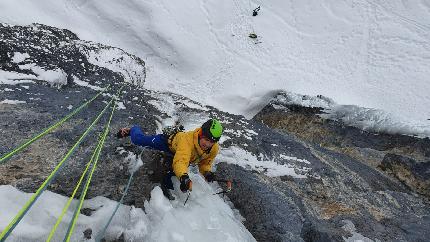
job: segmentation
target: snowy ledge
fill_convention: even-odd
[[[200,174],[190,173],[190,177],[193,181],[193,190],[186,204],[184,205],[187,194],[180,192],[178,179],[173,179],[175,189],[172,194],[177,198],[173,201],[167,200],[158,186],[151,191],[151,200],[145,202],[144,209],[131,206],[121,205],[106,232],[104,237],[109,241],[124,235],[125,241],[155,241],[159,242],[182,241],[198,242],[205,241],[213,242],[226,241],[256,241],[242,223],[243,218],[218,195],[213,195],[219,188],[217,184],[208,184]],[[11,234],[7,241],[44,241],[47,237],[66,203],[69,198],[46,190]],[[84,201],[83,208],[92,212],[79,215],[71,241],[87,241],[84,237],[84,231],[91,229],[92,239],[102,230],[118,202],[99,196]],[[24,193],[9,185],[2,185],[0,189],[0,230],[4,229],[32,195],[31,193]],[[52,241],[62,241],[78,202],[75,198],[67,211],[54,236]],[[129,162],[129,171],[132,172],[142,165],[142,161],[129,154],[125,159]]]
[[[295,178],[306,178],[306,175],[301,175],[309,172],[309,168],[305,167],[297,167],[291,164],[280,164],[272,160],[266,160],[262,157],[258,158],[245,150],[234,146],[226,149],[222,149],[216,160],[219,162],[225,162],[229,164],[235,164],[249,170],[254,170],[264,174],[268,176],[274,177],[283,176],[291,176]],[[285,160],[292,160],[304,163],[309,165],[310,162],[306,160],[281,154],[280,157]],[[298,174],[298,170],[302,174]]]
[[[417,121],[394,115],[382,110],[371,108],[367,108],[354,105],[341,105],[336,103],[331,99],[320,95],[316,96],[302,95],[289,92],[282,92],[272,99],[272,106],[277,109],[285,109],[284,105],[299,105],[305,107],[311,107],[322,108],[325,114],[319,114],[322,118],[334,120],[338,120],[347,125],[353,126],[367,131],[382,132],[393,134],[401,134],[422,137],[430,137],[430,120],[425,120]]]

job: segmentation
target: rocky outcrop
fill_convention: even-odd
[[[127,53],[120,49],[91,42],[81,40],[73,33],[65,29],[60,29],[40,24],[35,24],[27,26],[13,26],[0,23],[0,70],[28,75],[20,78],[22,79],[43,82],[49,79],[49,75],[40,76],[40,72],[54,71],[61,72],[64,76],[64,82],[58,83],[58,85],[72,84],[74,82],[84,81],[91,85],[97,85],[108,80],[114,82],[120,82],[125,81],[138,86],[142,86],[146,77],[145,65],[144,61],[137,57]]]
[[[331,150],[345,154],[375,168],[379,168],[398,178],[414,191],[429,197],[430,167],[430,139],[396,134],[380,133],[365,131],[355,127],[344,125],[341,121],[325,119],[319,115],[324,113],[324,108],[308,107],[304,107],[293,104],[285,104],[285,102],[280,102],[275,98],[261,111],[253,118],[262,122],[270,127],[295,135],[302,140],[313,143]],[[403,165],[393,165],[385,169],[388,163],[392,163],[393,158],[398,160]],[[394,171],[392,166],[396,166],[398,171],[402,167],[403,172],[399,172]],[[278,95],[286,95],[282,93]]]
[[[386,154],[384,158],[381,163],[378,167],[382,170],[387,172],[401,181],[409,187],[414,189],[415,191],[428,197],[430,197],[430,168],[427,162],[418,162],[414,159],[394,154]]]

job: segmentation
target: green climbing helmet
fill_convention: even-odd
[[[214,119],[210,119],[204,123],[201,128],[202,130],[202,135],[210,139],[215,142],[218,142],[222,134],[223,130],[223,128],[221,124],[218,120]]]

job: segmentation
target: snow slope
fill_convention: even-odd
[[[242,223],[242,217],[226,203],[221,196],[213,194],[221,189],[215,184],[208,184],[201,175],[190,173],[193,183],[193,190],[186,204],[184,204],[187,195],[179,191],[179,180],[173,179],[175,190],[173,194],[177,200],[170,201],[164,197],[160,188],[156,187],[152,190],[150,201],[145,201],[145,210],[131,206],[121,205],[103,237],[109,240],[114,240],[123,234],[126,241],[155,241],[159,242],[182,241],[227,241],[231,242],[256,241]],[[49,191],[45,191],[9,236],[7,241],[45,241],[68,199],[68,198]],[[90,209],[92,214],[80,214],[71,241],[94,241],[95,237],[99,235],[113,212],[117,203],[104,197],[95,197],[84,202],[83,208]],[[21,191],[9,185],[2,185],[0,189],[0,228],[5,228],[32,195]],[[78,202],[75,198],[67,211],[51,241],[60,241],[64,238]],[[129,154],[128,159],[130,172],[138,168],[142,161]],[[83,233],[88,229],[92,230],[91,240],[86,240]]]
[[[151,89],[176,92],[197,101],[214,106],[226,111],[252,116],[267,100],[269,91],[281,89],[296,93],[312,95],[320,94],[331,98],[340,105],[356,105],[388,112],[393,119],[430,129],[429,95],[430,85],[430,5],[427,1],[378,1],[356,0],[342,1],[326,0],[322,1],[276,0],[265,2],[258,0],[239,1],[191,0],[187,1],[145,0],[116,1],[108,0],[101,2],[93,0],[41,0],[36,2],[29,0],[5,0],[0,2],[0,21],[15,24],[28,24],[36,22],[69,29],[78,34],[80,38],[119,47],[144,59],[147,65],[147,78],[145,86]],[[252,17],[250,11],[258,5],[262,7],[258,16]],[[253,31],[259,36],[256,41],[247,37]]]
[[[160,188],[156,187],[151,194],[152,199],[146,203],[145,209],[146,213],[140,208],[121,205],[119,210],[105,235],[107,239],[114,240],[124,233],[126,241],[212,241],[256,241],[243,225],[235,213],[222,199],[212,194],[213,190],[209,187],[202,188],[200,185],[184,207],[185,194],[181,196],[181,201],[171,202],[164,197]],[[36,204],[12,233],[7,241],[45,241],[49,233],[68,198],[51,192],[47,190]],[[80,214],[76,229],[72,237],[72,241],[85,241],[83,234],[85,230],[92,228],[93,239],[102,229],[108,220],[116,205],[116,202],[103,197],[96,197],[85,202],[84,207],[96,210],[89,216]],[[0,222],[0,227],[5,227],[29,198],[31,194],[24,193],[11,186],[0,186],[0,211],[2,215]],[[64,219],[56,233],[52,241],[59,241],[63,239],[78,201],[72,203],[73,208],[68,210]],[[201,183],[204,187],[209,185]]]

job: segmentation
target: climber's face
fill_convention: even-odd
[[[201,135],[199,142],[199,144],[202,150],[207,150],[211,149],[211,148],[215,143],[215,142],[206,137],[202,136]]]

